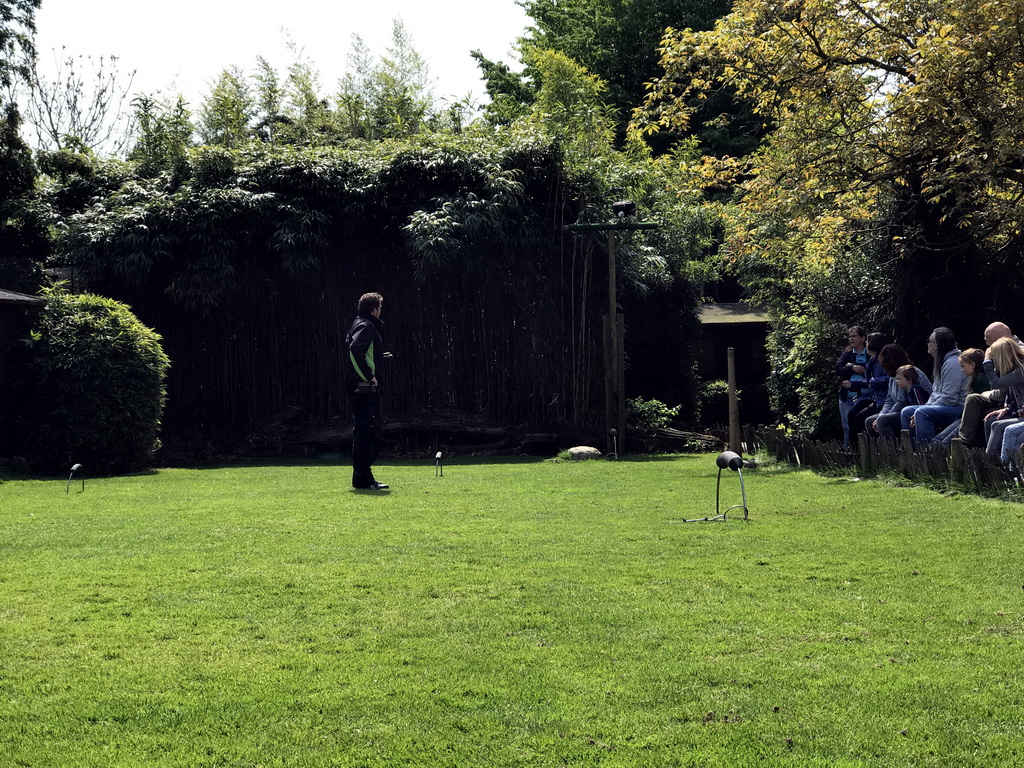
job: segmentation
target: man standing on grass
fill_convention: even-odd
[[[345,342],[346,352],[346,388],[353,415],[353,431],[352,454],[353,469],[352,484],[353,488],[378,491],[388,489],[388,485],[377,481],[373,476],[372,465],[378,456],[383,427],[381,397],[377,376],[377,361],[384,356],[382,336],[383,323],[380,319],[384,298],[378,293],[367,293],[359,298],[357,316],[346,336]]]

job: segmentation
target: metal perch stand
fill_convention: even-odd
[[[75,473],[80,471],[83,469],[81,464],[75,463],[71,468],[66,488],[66,495],[69,493],[70,485]],[[81,492],[84,492],[85,485],[84,480],[84,473],[79,475],[81,480]]]
[[[716,516],[693,519],[687,519],[679,522],[705,522],[726,521],[728,513],[736,509],[743,509],[743,520],[748,520],[748,509],[742,470],[744,463],[743,458],[738,454],[732,451],[723,451],[716,459],[716,463],[719,469],[716,490]],[[742,498],[742,504],[729,507],[724,512],[720,512],[720,489],[722,472],[725,468],[737,472],[740,483]]]

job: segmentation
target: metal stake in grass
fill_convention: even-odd
[[[616,429],[609,429],[609,435],[611,436],[613,443],[613,452],[605,455],[608,460],[618,460],[618,446],[617,437],[618,433]]]
[[[716,463],[719,469],[716,490],[716,517],[706,517],[672,522],[703,522],[726,521],[728,513],[735,509],[743,509],[743,520],[748,520],[748,510],[742,471],[743,465],[752,466],[753,464],[747,464],[740,455],[732,451],[724,451],[717,456]],[[736,472],[739,478],[743,503],[739,505],[733,505],[723,512],[719,513],[720,505],[720,487],[722,470],[727,468]]]
[[[435,457],[436,462],[435,467],[435,477],[443,477],[442,452],[438,451]]]
[[[79,472],[83,469],[81,464],[75,463],[71,468],[67,484],[66,491],[66,496],[69,492],[70,486],[71,481],[74,476],[76,472]],[[82,485],[81,488],[81,492],[84,492],[84,473],[80,475]]]

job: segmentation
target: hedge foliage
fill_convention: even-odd
[[[64,473],[73,463],[81,463],[89,475],[111,474],[135,471],[148,466],[159,443],[158,435],[165,398],[164,383],[170,363],[160,344],[160,336],[142,324],[126,305],[100,296],[68,294],[58,288],[43,292],[47,303],[27,341],[26,366],[22,379],[26,442],[25,451],[35,472]]]
[[[287,411],[326,421],[342,417],[340,343],[358,295],[376,289],[389,298],[389,347],[395,354],[389,387],[391,413],[447,409],[509,423],[596,424],[603,412],[602,315],[607,306],[607,245],[603,237],[574,237],[565,224],[610,219],[610,202],[631,196],[663,229],[630,238],[617,249],[619,303],[627,317],[627,390],[673,403],[691,403],[695,393],[691,365],[698,332],[694,308],[702,278],[700,258],[713,236],[713,223],[702,219],[668,181],[672,164],[609,158],[598,171],[568,164],[560,142],[529,128],[509,134],[420,137],[415,140],[307,148],[254,146],[233,150],[207,146],[190,152],[185,162],[152,178],[125,172],[124,164],[98,163],[53,195],[54,206],[64,207],[56,252],[91,291],[130,303],[145,323],[159,330],[176,365],[167,383],[172,402],[164,418],[168,439],[198,431],[238,442]]]

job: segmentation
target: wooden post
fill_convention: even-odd
[[[916,467],[914,447],[909,430],[903,429],[900,433],[899,441],[900,459],[900,469],[904,476],[911,479],[917,477],[918,473]]]
[[[617,354],[616,358],[617,374],[616,381],[618,397],[617,405],[618,411],[617,427],[618,435],[618,452],[623,455],[626,451],[626,415],[624,369],[624,313],[616,313],[616,328]]]
[[[950,444],[949,471],[952,480],[957,483],[963,483],[966,477],[966,473],[964,464],[965,460],[963,448],[963,441],[958,438],[954,438]]]
[[[872,465],[870,451],[870,439],[865,431],[858,433],[858,449],[859,453],[858,457],[859,471],[862,477],[867,477],[872,475]]]
[[[730,450],[738,454],[743,454],[740,429],[736,387],[735,354],[734,348],[730,346],[727,350],[728,399],[729,405],[729,438]]]
[[[656,223],[631,221],[627,218],[614,223],[600,224],[573,224],[568,227],[569,231],[576,233],[606,232],[608,237],[608,271],[609,283],[608,312],[605,322],[605,334],[604,338],[606,385],[606,432],[608,452],[613,450],[615,442],[610,434],[613,429],[617,431],[619,454],[623,453],[625,444],[625,433],[624,336],[622,321],[617,310],[616,247],[616,230],[631,232],[639,230],[655,230],[660,226]]]
[[[609,288],[606,330],[606,429],[608,452],[613,451],[615,442],[611,435],[611,430],[618,429],[619,419],[616,413],[616,407],[619,400],[619,368],[621,364],[621,351],[618,342],[617,284],[616,277],[616,239],[614,231],[608,231],[608,284]],[[618,437],[619,452],[622,453],[624,430],[620,430]]]
[[[612,453],[614,446],[614,441],[610,431],[615,427],[614,405],[615,401],[613,355],[614,346],[613,341],[614,336],[611,316],[606,313],[603,316],[603,331],[606,383],[605,399],[606,411],[606,438],[607,448],[606,453]]]

